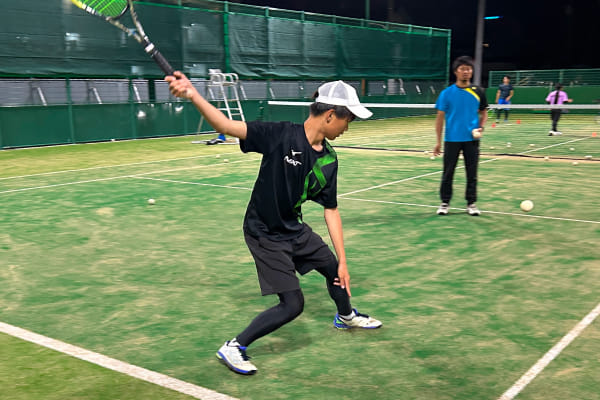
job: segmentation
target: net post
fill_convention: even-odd
[[[70,78],[67,77],[65,80],[65,84],[67,100],[67,109],[69,130],[69,134],[71,143],[75,144],[75,128],[74,121],[73,104]]]

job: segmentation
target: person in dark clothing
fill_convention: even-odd
[[[514,90],[512,84],[510,83],[511,79],[508,75],[503,77],[503,83],[499,85],[498,90],[496,94],[496,104],[511,104],[511,99],[514,94]],[[509,108],[502,109],[498,108],[496,111],[496,122],[499,123],[500,119],[501,112],[504,111],[504,122],[508,122]]]
[[[243,331],[223,345],[217,352],[217,357],[235,372],[248,375],[255,373],[257,369],[249,360],[245,350],[250,344],[296,318],[303,311],[304,299],[296,273],[303,275],[315,269],[325,277],[329,294],[338,308],[333,325],[339,329],[363,328],[367,329],[380,328],[381,322],[352,308],[350,301],[350,280],[344,247],[342,225],[337,203],[337,182],[338,160],[335,152],[329,143],[345,132],[354,117],[368,118],[373,114],[360,104],[355,88],[341,81],[328,82],[318,88],[309,116],[302,125],[288,122],[247,122],[231,120],[203,98],[181,72],[175,72],[173,76],[165,77],[174,96],[189,98],[207,121],[219,132],[238,138],[242,152],[257,152],[262,154],[261,165],[244,218],[243,229],[246,242],[255,262],[262,295],[277,294],[280,303],[258,315]],[[302,220],[301,204],[308,200],[315,201],[324,207],[324,217],[335,252]]]

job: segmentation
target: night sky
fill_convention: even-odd
[[[524,69],[600,68],[600,0],[486,0],[486,16],[499,15],[502,19],[485,21],[484,42],[490,46],[483,49],[483,70]],[[474,55],[478,0],[370,0],[371,19],[418,25],[452,29],[452,58],[462,55]],[[365,0],[236,0],[240,3],[360,18],[365,17]]]

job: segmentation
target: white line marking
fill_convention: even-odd
[[[517,155],[524,154],[529,154],[527,153],[543,150],[554,147],[561,146],[566,144],[575,142],[588,139],[587,136],[586,138],[582,138],[570,140],[568,141],[555,144],[543,147],[517,153]]]
[[[148,175],[188,170],[229,165],[227,164],[212,164],[208,165],[203,165],[191,167],[184,167],[165,170],[146,172],[146,173],[123,175],[112,177],[70,182],[57,184],[23,188],[0,191],[0,195],[3,194],[50,188],[80,184],[97,182],[127,178],[134,178]],[[249,160],[245,159],[243,160],[229,162],[229,164],[241,163]],[[257,159],[249,159],[253,161]]]
[[[499,398],[499,400],[511,400],[521,392],[531,381],[537,377],[549,363],[553,360],[576,338],[597,318],[600,313],[600,304],[599,304],[586,316],[566,335],[528,370],[518,381]]]
[[[246,190],[251,191],[252,188],[245,187],[241,187],[225,185],[210,184],[198,182],[194,182],[174,180],[157,178],[142,177],[136,176],[132,176],[132,178],[149,180],[166,182],[173,183],[204,186],[233,189]]]
[[[0,332],[62,353],[144,381],[166,388],[203,400],[239,400],[234,398],[206,388],[199,386],[159,373],[130,364],[66,343],[20,328],[1,322],[0,323]]]
[[[538,104],[534,105],[528,104],[511,104],[510,106],[494,104],[490,104],[488,107],[489,110],[510,108],[511,109],[539,109],[543,110],[558,109],[600,109],[600,105],[596,104]],[[388,103],[361,103],[361,105],[371,108],[422,108],[435,109],[435,103],[408,104]],[[310,106],[313,102],[285,101],[268,101],[268,105],[289,106]]]
[[[338,195],[338,197],[343,197],[349,195],[358,193],[387,186],[388,186],[404,182],[424,177],[441,173],[443,171],[435,171],[433,172],[432,172],[399,180],[386,183],[370,187],[349,192]]]
[[[150,161],[122,164],[113,165],[105,166],[100,166],[78,169],[63,170],[41,173],[25,175],[5,177],[0,177],[0,180],[5,180],[23,178],[50,175],[66,173],[73,172],[79,172],[100,169],[114,168],[157,163],[186,160],[199,158],[214,157],[214,155],[203,155],[201,156],[195,156],[180,158],[169,159]],[[239,154],[239,152],[234,152],[232,153],[220,153],[223,155]]]
[[[437,174],[442,173],[442,170],[436,171],[420,175],[406,178],[399,180],[378,185],[345,193],[338,195],[338,197],[341,197],[366,191],[379,188],[396,184],[416,179]],[[488,160],[482,161],[478,164],[482,164],[500,159],[501,158],[494,158]],[[455,169],[463,169],[465,166],[460,166]]]
[[[506,215],[511,216],[531,218],[552,220],[572,222],[588,223],[593,224],[600,224],[600,221],[586,220],[574,219],[558,217],[554,217],[537,215],[516,213],[503,212],[486,210],[481,209],[482,213],[491,214]],[[420,207],[436,208],[439,206],[431,205],[419,204],[400,202],[391,201],[375,200],[354,198],[348,197],[344,197],[344,199],[349,200],[375,203],[386,204],[400,205]],[[450,207],[451,210],[466,211],[466,209],[462,208],[456,208]]]

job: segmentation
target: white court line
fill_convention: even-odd
[[[192,159],[210,157],[214,157],[214,155],[202,155],[200,156],[195,156],[179,158],[150,161],[122,164],[104,166],[100,166],[78,169],[63,170],[41,173],[25,175],[5,177],[0,177],[0,180],[5,180],[23,178],[50,175],[66,173],[73,172],[79,172],[100,169],[114,168],[149,164],[166,162],[187,160]],[[232,153],[218,153],[224,155],[239,154],[239,152],[234,152]]]
[[[540,219],[555,220],[560,221],[575,222],[595,224],[600,224],[600,221],[586,220],[574,219],[558,217],[554,217],[537,215],[516,213],[504,212],[485,210],[481,209],[482,213],[504,215],[520,217]],[[418,204],[401,202],[389,201],[375,200],[355,198],[348,197],[344,197],[344,199],[349,200],[384,204],[388,204],[410,206],[421,207],[436,208],[439,206],[432,205]],[[456,208],[450,207],[451,211],[452,210],[466,211],[466,209],[460,208]]]
[[[375,141],[364,143],[358,143],[358,146],[370,146],[384,144],[382,145],[410,140],[423,139],[423,138],[432,137],[429,135],[425,136],[424,134],[423,136],[409,137],[398,138],[389,140],[383,140]],[[344,145],[341,141],[338,145],[343,146]],[[352,137],[347,140],[353,139],[351,140],[357,139],[353,137]],[[373,139],[372,136],[371,139]],[[353,145],[348,145],[351,146]]]
[[[521,392],[531,381],[537,377],[549,363],[553,360],[597,318],[600,313],[600,303],[586,316],[566,335],[541,358],[509,389],[497,400],[511,400]]]
[[[226,164],[217,164],[203,165],[191,167],[184,167],[165,170],[147,172],[145,173],[129,175],[122,175],[114,177],[102,178],[87,180],[70,182],[57,184],[23,188],[0,191],[0,195],[3,194],[43,189],[80,184],[97,182],[120,179],[141,177],[141,176],[179,171],[197,169],[227,165]],[[228,163],[231,164],[246,162],[247,160],[245,159]]]
[[[484,210],[485,213],[523,217],[542,219],[557,220],[561,221],[600,224],[600,221],[583,220],[558,217],[552,217],[528,214],[503,212]],[[222,185],[210,184],[195,182],[173,180],[167,179],[132,176],[132,178],[160,181],[174,183],[194,185],[217,187],[251,191],[253,188]],[[356,198],[343,197],[347,200],[369,202],[387,204],[401,205],[419,207],[436,208],[439,206],[411,203],[375,200],[361,199]],[[449,207],[452,210],[466,211],[466,209]],[[352,192],[337,196],[340,197],[345,196],[353,193],[360,192],[360,191]],[[409,179],[415,179],[419,177],[415,177],[413,178],[406,178]]]
[[[206,388],[199,386],[159,373],[130,364],[63,342],[20,328],[4,323],[0,322],[0,332],[59,352],[91,363],[135,378],[203,400],[239,400],[234,398]]]
[[[444,172],[441,170],[436,171],[420,175],[406,178],[399,180],[373,186],[370,187],[349,192],[338,195],[338,197],[343,197],[345,196],[362,192],[387,186],[393,185],[404,182],[424,177],[433,175],[438,174]],[[478,164],[482,164],[500,159],[501,158],[494,158],[488,160],[482,161]],[[465,166],[460,166],[455,169],[463,169]]]
[[[338,197],[343,197],[349,195],[366,191],[396,184],[420,178],[444,172],[441,170],[437,171],[412,177],[406,178],[396,181],[389,182],[384,184],[374,186],[338,195]],[[526,154],[532,152],[543,150],[554,147],[583,140],[587,139],[589,138],[580,138],[568,141],[539,148],[529,150],[516,154]],[[505,158],[504,156],[502,157],[498,157],[479,162],[479,164],[483,164],[489,162],[496,161]],[[463,169],[465,166],[460,166],[456,169]]]
[[[522,154],[527,154],[531,152],[548,149],[554,147],[560,146],[571,143],[579,141],[589,139],[586,137],[584,138],[575,139],[555,144],[539,148],[533,149],[519,153],[517,153],[517,155]]]
[[[205,186],[223,188],[245,190],[251,191],[252,188],[245,187],[241,187],[225,185],[210,184],[198,182],[181,181],[175,180],[166,179],[135,176],[132,176],[132,178],[149,180],[166,182],[173,183]]]
[[[343,197],[349,195],[358,193],[387,186],[393,185],[404,182],[432,175],[438,174],[442,172],[441,170],[440,170],[428,173],[403,179],[382,184],[373,186],[366,188],[360,189],[350,192],[344,193],[337,196],[339,197]]]

